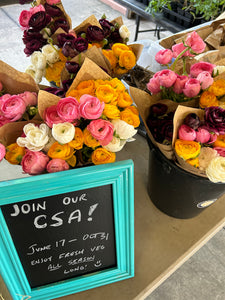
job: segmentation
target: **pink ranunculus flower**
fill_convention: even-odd
[[[60,99],[57,105],[57,112],[60,118],[65,122],[69,122],[71,123],[75,121],[80,118],[79,113],[79,104],[78,100],[73,97],[69,97]]]
[[[33,92],[26,91],[23,93],[17,95],[21,97],[22,97],[22,98],[26,105],[26,106],[30,105],[28,106],[36,106],[37,104],[37,93]]]
[[[197,77],[197,81],[198,79],[201,85],[201,87],[203,90],[206,89],[213,84],[214,81],[211,75],[208,71],[204,71],[200,73],[199,73]]]
[[[155,56],[155,60],[160,64],[165,65],[169,63],[170,62],[171,62],[173,55],[172,51],[169,49],[164,49],[159,51],[158,51],[156,55]]]
[[[173,56],[175,58],[183,51],[188,48],[186,47],[185,47],[183,43],[179,43],[177,44],[176,44],[172,46]],[[187,56],[191,57],[195,55],[191,54],[189,50],[188,50],[182,54],[181,57]]]
[[[29,29],[29,21],[32,15],[40,11],[45,11],[45,9],[43,5],[40,5],[32,7],[31,6],[30,10],[23,10],[20,14],[19,18],[19,22],[23,30],[28,29]]]
[[[48,173],[52,173],[57,172],[64,171],[69,169],[69,165],[65,160],[59,159],[53,159],[49,161],[46,168]]]
[[[103,102],[101,103],[99,99],[93,96],[85,94],[80,97],[79,112],[81,117],[82,117],[85,119],[94,120],[100,118],[104,109],[104,107],[105,103]]]
[[[154,74],[154,75],[149,81],[146,86],[147,86],[147,88],[152,94],[156,94],[160,92],[161,91],[160,86],[158,75],[161,72],[158,72]]]
[[[213,70],[215,66],[216,65],[206,62],[201,62],[203,61],[196,63],[192,65],[191,66],[190,71],[190,75],[191,77],[195,77],[196,78],[201,72],[206,71],[210,73],[211,76],[213,71]]]
[[[9,94],[4,94],[4,95],[0,97],[0,106],[1,106],[3,102],[4,102],[12,96]]]
[[[197,33],[198,32],[192,31],[194,32],[189,33],[185,41],[185,45],[189,46],[193,52],[198,54],[204,52],[206,45],[203,40]]]
[[[190,127],[184,124],[180,126],[178,132],[179,139],[184,140],[190,141],[194,141],[196,137],[196,131]]]
[[[49,157],[42,152],[40,151],[31,151],[29,149],[23,157],[21,162],[22,168],[24,172],[30,175],[35,175],[40,174],[44,172],[49,161]]]
[[[48,126],[51,128],[53,127],[53,124],[63,123],[63,121],[59,116],[57,112],[57,105],[53,105],[45,109],[43,118]]]
[[[188,77],[184,75],[180,76],[181,75],[177,75],[177,78],[173,86],[173,91],[177,94],[181,94],[183,91],[183,87],[184,89],[185,84],[188,80]]]
[[[5,157],[6,151],[5,146],[4,145],[0,143],[0,161]]]
[[[1,127],[6,124],[10,122],[11,122],[11,120],[4,117],[5,116],[0,115],[0,127]]]
[[[113,137],[114,128],[113,124],[109,121],[98,119],[99,120],[94,120],[90,122],[90,123],[87,127],[88,130],[94,138],[98,140],[102,146],[105,146],[111,142]]]
[[[211,136],[209,131],[207,129],[200,127],[199,127],[196,132],[196,141],[202,143],[202,144],[207,143],[210,139]]]
[[[201,89],[200,83],[197,79],[193,78],[189,78],[187,82],[185,84],[183,91],[184,95],[190,98],[194,97],[198,95]]]
[[[11,122],[19,120],[22,116],[26,110],[26,106],[22,98],[23,97],[21,97],[17,95],[13,95],[10,97],[1,103],[0,101],[0,110],[4,117],[8,118]]]
[[[57,4],[61,2],[61,0],[46,0],[47,4],[52,5],[53,5]]]
[[[220,156],[225,157],[225,148],[219,147],[214,147],[213,149],[217,151],[217,152]]]
[[[174,71],[167,69],[160,71],[158,75],[158,77],[160,85],[161,86],[168,88],[172,86],[175,82],[177,78],[177,74]]]

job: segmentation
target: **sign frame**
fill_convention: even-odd
[[[5,181],[0,182],[0,189],[1,193],[0,200],[0,269],[1,275],[13,299],[18,300],[46,300],[46,294],[49,300],[83,291],[122,280],[130,278],[134,276],[134,169],[132,160],[126,160],[109,164],[79,168],[56,173],[52,173]],[[114,223],[117,266],[112,268],[102,270],[53,283],[35,288],[31,288],[18,255],[1,209],[2,205],[12,204],[44,197],[106,185],[112,184]]]

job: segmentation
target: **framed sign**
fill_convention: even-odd
[[[80,168],[56,173],[47,174],[0,182],[0,265],[1,275],[13,299],[19,300],[30,299],[44,300],[53,299],[129,278],[134,276],[134,201],[133,164],[132,160],[127,160],[110,164]]]

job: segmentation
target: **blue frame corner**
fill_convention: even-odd
[[[0,200],[0,269],[1,275],[11,295],[14,300],[30,299],[35,300],[49,300],[79,292],[133,277],[134,275],[134,173],[132,160],[127,160],[110,164],[80,168],[56,173],[47,174],[12,180],[0,182],[0,189],[1,193]],[[2,206],[19,202],[33,200],[34,196],[39,198],[62,194],[68,192],[103,186],[108,184],[112,185],[115,239],[117,266],[115,267],[87,274],[46,285],[35,288],[31,288],[25,273],[11,236],[2,211]]]

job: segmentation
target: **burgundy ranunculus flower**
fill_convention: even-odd
[[[212,106],[210,107],[205,108],[205,125],[209,131],[211,131],[222,135],[225,134],[225,109],[218,107]]]
[[[55,20],[52,30],[53,33],[59,28],[63,29],[65,32],[68,32],[70,28],[70,26],[67,21],[67,20],[63,18],[58,18],[60,19]]]
[[[57,96],[63,98],[65,97],[65,93],[64,89],[55,87],[47,87],[49,88],[45,88],[44,90]]]
[[[45,43],[42,42],[42,40],[34,39],[26,43],[26,48],[25,46],[24,53],[28,56],[29,56],[35,51],[37,51],[41,49]]]
[[[72,43],[75,39],[75,37],[73,35],[64,33],[59,34],[57,35],[58,45],[61,49],[62,48],[65,42],[72,41]]]
[[[62,15],[63,13],[60,8],[55,5],[50,5],[47,3],[44,4],[44,5],[46,13],[52,17],[58,17]]]
[[[52,18],[43,11],[40,11],[32,15],[29,21],[29,27],[31,27],[37,31],[39,31],[45,27],[46,27],[46,25],[50,23],[51,19]]]
[[[104,36],[104,32],[100,27],[93,25],[95,26],[90,25],[87,29],[86,36],[89,42],[90,41],[101,41],[103,40],[105,35]]]
[[[19,4],[24,5],[24,4],[33,2],[33,0],[19,0]]]
[[[119,31],[120,30],[116,29],[112,32],[111,33],[109,38],[112,43],[122,43],[123,41],[123,40],[120,35],[119,32]]]
[[[66,68],[69,73],[75,74],[79,71],[80,67],[81,66],[77,63],[72,61],[67,61],[65,65]]]
[[[73,45],[74,43],[74,47],[78,52],[82,52],[86,50],[87,50],[88,46],[88,41],[85,39],[81,37],[80,37],[76,39],[75,38]]]
[[[161,116],[165,114],[167,112],[168,106],[162,103],[155,103],[157,104],[153,104],[150,108],[150,115],[157,116]]]
[[[191,113],[187,115],[184,120],[184,124],[190,127],[195,130],[200,126],[200,120],[197,114],[193,113]]]
[[[105,37],[109,36],[112,30],[110,29],[114,28],[114,25],[112,23],[105,19],[100,19],[99,22],[102,27],[103,30],[105,34]]]
[[[74,45],[72,41],[68,41],[66,42],[65,42],[62,48],[62,52],[64,56],[72,58],[76,56],[76,55],[80,53],[74,48]]]
[[[73,81],[73,79],[70,79],[62,81],[62,85],[65,92],[69,89]]]

